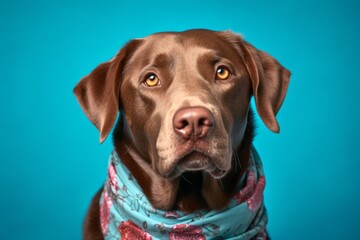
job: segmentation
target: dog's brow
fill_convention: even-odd
[[[204,58],[211,59],[212,61],[217,62],[223,59],[229,60],[228,59],[226,56],[226,53],[222,52],[221,50],[215,49],[210,49],[212,48],[207,49],[202,47],[197,49],[193,52],[197,52],[199,54],[193,54],[199,58],[197,59]]]
[[[166,54],[162,53],[157,55],[156,56],[152,62],[151,63],[152,66],[158,68],[167,68],[171,63],[171,58]]]
[[[198,56],[197,62],[198,64],[202,64],[206,63],[207,64],[214,65],[220,62],[231,63],[231,61],[229,58],[225,57],[225,54],[223,54],[219,51],[215,51],[215,50],[213,51],[209,51],[202,54]]]

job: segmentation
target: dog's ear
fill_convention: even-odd
[[[287,90],[291,73],[286,69],[275,59],[266,53],[257,49],[250,44],[243,40],[241,36],[235,34],[230,31],[221,32],[228,41],[232,42],[239,48],[240,54],[250,76],[252,84],[252,88],[257,110],[261,118],[267,127],[272,131],[277,133],[281,130],[276,119],[276,116],[284,100]]]
[[[276,119],[276,116],[285,98],[290,78],[291,73],[286,69],[275,59],[265,52],[255,48],[250,44],[241,40],[240,44],[243,54],[243,59],[252,80],[252,88],[257,110],[261,118],[267,127],[272,131],[277,133],[281,130]]]
[[[100,144],[104,141],[110,132],[114,124],[121,104],[119,95],[120,91],[122,73],[127,61],[135,50],[140,44],[142,40],[132,40],[121,49],[112,60],[101,64],[97,67],[88,75],[81,80],[74,89],[74,92],[82,108],[86,115],[97,128],[100,132]]]

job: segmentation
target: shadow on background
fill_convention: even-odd
[[[360,48],[359,41],[360,24],[359,5],[357,1],[261,1],[182,1],[176,4],[165,1],[140,2],[96,1],[37,1],[10,1],[0,3],[1,54],[0,121],[1,168],[0,229],[2,239],[80,239],[82,221],[91,197],[102,184],[106,175],[107,160],[112,147],[110,138],[101,146],[98,142],[98,133],[82,112],[72,92],[77,82],[99,64],[111,58],[126,41],[160,31],[178,31],[193,28],[206,28],[216,30],[230,29],[243,35],[250,43],[272,55],[293,72],[287,97],[278,117],[281,128],[281,135],[271,134],[259,119],[255,144],[264,162],[267,181],[265,201],[269,212],[269,231],[273,239],[355,239],[358,234],[359,201],[360,159],[359,149],[360,121],[359,94],[360,80],[358,76]]]

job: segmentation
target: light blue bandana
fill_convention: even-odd
[[[136,239],[141,240],[160,239],[183,240],[198,239],[202,240],[207,239],[241,239],[245,240],[254,239],[267,239],[266,233],[267,215],[266,210],[263,204],[263,193],[265,185],[265,180],[260,159],[255,149],[253,147],[251,154],[249,169],[239,185],[239,190],[234,196],[227,207],[220,211],[199,211],[189,214],[178,211],[167,212],[162,210],[154,209],[129,171],[122,163],[115,151],[112,152],[109,160],[108,177],[100,201],[100,216],[102,232],[106,240],[121,239],[131,240]]]

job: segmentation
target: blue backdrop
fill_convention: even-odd
[[[243,34],[247,40],[276,58],[293,73],[287,97],[278,117],[281,127],[281,134],[277,135],[268,131],[260,120],[255,144],[264,162],[267,179],[266,202],[269,213],[269,231],[273,239],[358,239],[360,209],[358,205],[360,201],[359,184],[360,180],[359,125],[360,119],[359,94],[360,80],[358,75],[360,48],[360,1],[226,1],[180,1],[176,4],[169,1],[78,1],[1,1],[0,6],[0,70],[0,150],[1,167],[0,226],[1,239],[80,239],[82,221],[90,199],[105,180],[108,155],[113,147],[109,138],[102,146],[98,142],[98,132],[82,112],[72,92],[78,81],[100,63],[111,58],[126,41],[160,31],[178,31],[193,28],[207,28],[215,30],[229,29]]]

